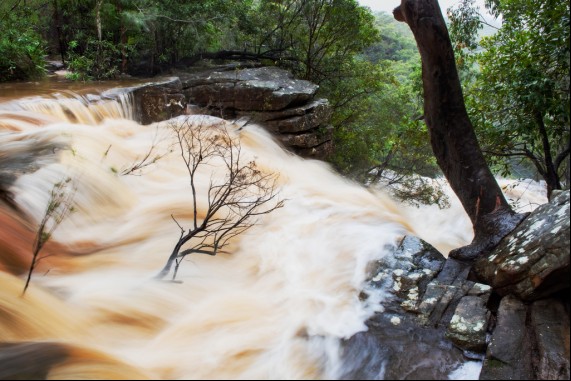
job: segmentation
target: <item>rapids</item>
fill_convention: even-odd
[[[368,263],[387,254],[403,235],[415,232],[443,251],[471,241],[469,222],[454,199],[452,209],[413,208],[397,203],[381,192],[365,188],[340,177],[323,162],[302,159],[283,150],[262,127],[251,125],[242,128],[215,118],[196,115],[187,117],[201,123],[224,124],[230,133],[240,137],[243,153],[265,172],[279,174],[279,197],[285,201],[284,207],[262,217],[258,224],[232,241],[229,251],[215,256],[191,255],[181,265],[176,282],[155,280],[181,233],[170,214],[183,226],[191,226],[192,204],[188,175],[168,124],[180,122],[181,118],[147,126],[134,123],[130,97],[126,94],[114,100],[70,94],[19,99],[0,104],[0,191],[0,207],[0,358],[14,363],[13,368],[32,376],[42,375],[55,379],[335,379],[341,370],[337,358],[340,340],[367,328],[363,322],[379,308],[379,300],[360,301]],[[53,233],[26,294],[22,295],[36,228],[44,215],[54,183],[70,177],[74,208]],[[199,173],[199,215],[205,207],[205,190],[213,173]],[[130,174],[124,174],[149,153],[159,160]]]

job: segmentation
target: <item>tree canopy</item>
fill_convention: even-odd
[[[570,107],[569,90],[570,50],[569,3],[555,0],[490,0],[486,2],[487,9],[504,21],[495,35],[482,38],[478,45],[461,43],[461,41],[475,41],[475,34],[480,24],[477,12],[469,0],[464,2],[456,12],[452,23],[457,29],[458,47],[470,49],[459,51],[460,56],[469,55],[479,70],[474,81],[465,84],[469,112],[475,124],[485,151],[490,161],[508,174],[514,163],[527,161],[547,183],[548,193],[569,184],[569,139]]]

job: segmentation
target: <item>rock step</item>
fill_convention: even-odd
[[[136,115],[140,123],[147,124],[190,113],[198,113],[221,117],[228,120],[245,120],[261,125],[273,134],[284,146],[300,156],[321,159],[325,158],[332,152],[332,128],[329,124],[332,111],[327,99],[313,99],[319,86],[307,81],[294,79],[288,71],[274,67],[244,68],[223,66],[194,72],[186,72],[177,77],[170,77],[158,82],[134,87],[126,90],[133,94]]]

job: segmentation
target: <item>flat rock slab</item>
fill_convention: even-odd
[[[227,108],[244,111],[275,111],[302,104],[312,99],[319,87],[309,81],[294,79],[290,72],[276,67],[263,67],[261,68],[226,71],[209,71],[188,75],[182,78],[182,87],[190,102],[203,106],[210,106],[220,108]]]

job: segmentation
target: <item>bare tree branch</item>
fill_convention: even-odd
[[[158,129],[154,137],[150,147],[145,154],[141,159],[137,159],[136,162],[131,165],[127,168],[123,169],[120,174],[123,175],[141,175],[143,168],[150,166],[154,164],[166,154],[153,154],[159,142],[158,137]],[[110,145],[104,155],[105,158],[111,148]]]
[[[47,256],[40,257],[40,253],[43,247],[50,239],[55,230],[67,215],[73,211],[73,201],[75,194],[76,188],[71,178],[68,177],[53,185],[44,215],[38,227],[37,233],[33,245],[32,259],[23,291],[22,296],[26,293],[30,283],[32,275],[39,261]]]
[[[204,254],[213,256],[220,252],[230,243],[231,239],[243,233],[256,224],[259,217],[269,213],[283,206],[284,202],[278,198],[277,187],[278,174],[272,173],[265,173],[257,169],[255,161],[244,162],[240,141],[227,130],[227,122],[212,123],[212,119],[207,118],[199,120],[187,118],[183,121],[171,124],[181,155],[187,169],[190,183],[193,213],[192,228],[187,230],[171,215],[181,232],[180,237],[163,268],[156,278],[162,279],[170,273],[174,265],[172,280],[175,280],[182,259],[190,254]],[[210,178],[208,189],[204,194],[198,194],[196,183],[199,170],[209,166],[213,172]],[[198,217],[198,197],[206,198],[207,206],[202,218]],[[182,249],[189,242],[190,248]]]

